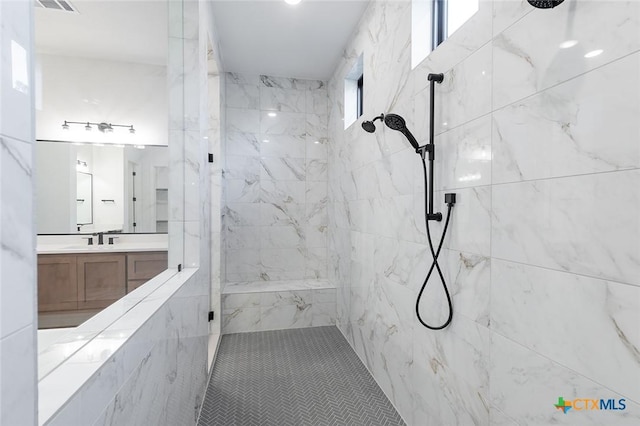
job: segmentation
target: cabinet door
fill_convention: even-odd
[[[167,269],[168,260],[167,257],[167,252],[152,252],[150,253],[129,253],[127,256],[127,273],[128,285],[127,292],[129,292],[140,286],[145,282]]]
[[[78,293],[76,256],[56,255],[38,255],[38,311],[41,312],[65,310],[73,310],[77,309],[77,299]]]
[[[126,294],[126,254],[92,254],[90,255],[79,255],[77,259],[78,287],[78,307],[81,309],[104,308],[122,297]]]

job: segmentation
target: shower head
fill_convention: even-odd
[[[377,120],[383,120],[384,116],[384,114],[380,114],[380,115],[376,117],[371,121],[365,121],[361,124],[363,129],[369,133],[374,133],[376,129],[374,122]]]
[[[393,130],[400,131],[408,140],[416,151],[419,151],[419,146],[415,138],[409,130],[407,129],[405,120],[400,116],[396,114],[388,114],[384,116],[384,122],[389,128]]]
[[[554,8],[563,2],[565,0],[528,0],[528,3],[537,8],[545,9],[550,8]]]
[[[362,124],[362,128],[366,131],[370,133],[374,133],[376,129],[375,124],[371,121],[364,121]]]

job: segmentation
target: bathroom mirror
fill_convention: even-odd
[[[38,377],[43,378],[143,299],[146,289],[140,287],[163,270],[167,277],[167,250],[182,253],[181,233],[167,243],[169,200],[169,172],[172,171],[171,187],[182,188],[181,158],[176,148],[169,162],[169,114],[168,89],[169,9],[167,1],[128,1],[74,0],[68,3],[73,10],[60,10],[55,2],[35,2],[34,24],[35,44],[35,116],[36,134],[35,165],[38,247]],[[181,8],[173,8],[174,20],[182,21]],[[172,57],[181,58],[182,53],[172,46]],[[137,290],[136,296],[123,300],[118,299]]]
[[[92,181],[93,177],[91,173],[77,172],[76,175],[76,221],[79,226],[85,225],[89,225],[93,223],[93,183]]]
[[[37,229],[38,235],[106,232],[119,233],[166,233],[168,220],[168,148],[156,146],[137,147],[120,145],[116,146],[38,141],[36,145],[36,169]]]

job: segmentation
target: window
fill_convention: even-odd
[[[357,116],[358,118],[363,115],[363,75],[361,75],[358,80],[357,83]]]
[[[479,10],[479,0],[412,0],[412,68],[414,68],[436,48],[457,30]]]
[[[358,119],[364,113],[364,78],[363,55],[360,55],[358,59],[346,76],[344,82],[344,128],[346,129]]]

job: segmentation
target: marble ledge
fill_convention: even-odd
[[[148,297],[140,298],[136,291],[130,294],[139,301],[120,315],[112,315],[114,310],[107,308],[98,315],[106,328],[99,330],[98,324],[89,321],[83,325],[91,326],[91,333],[95,338],[89,340],[82,336],[87,343],[78,348],[72,334],[86,331],[83,326],[78,327],[65,338],[71,346],[72,354],[65,353],[64,343],[53,344],[44,351],[50,350],[50,362],[56,358],[58,362],[48,364],[49,372],[41,371],[38,385],[39,399],[39,425],[45,424],[64,408],[66,402],[112,359],[145,323],[153,315],[186,283],[193,277],[197,269],[186,269],[181,272],[169,270],[154,279],[154,284],[143,293]],[[126,296],[114,305],[131,300]],[[161,283],[159,277],[164,277]]]
[[[314,279],[310,280],[291,280],[269,281],[232,282],[225,284],[221,294],[253,293],[286,291],[305,290],[331,289],[336,288],[335,284],[328,280],[320,279]]]

